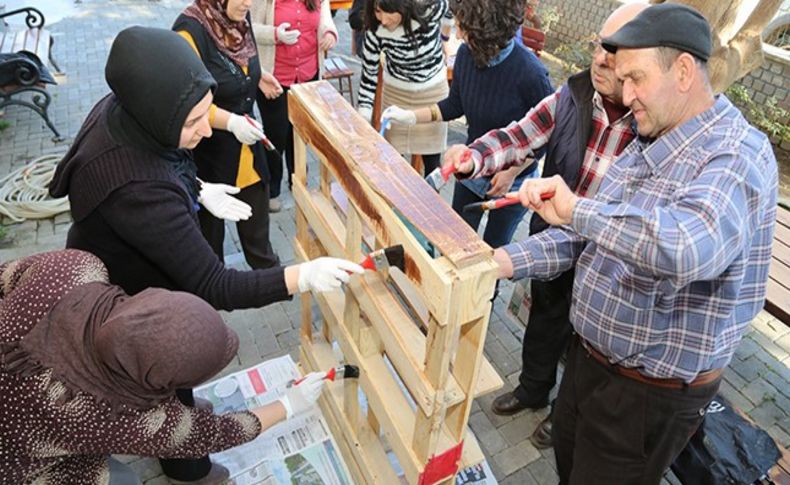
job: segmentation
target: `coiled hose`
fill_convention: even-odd
[[[62,158],[64,154],[53,154],[42,156],[33,160],[28,164],[12,172],[0,180],[0,213],[17,223],[28,219],[39,219],[52,217],[70,209],[67,197],[55,199],[50,198],[48,191],[48,186],[53,177],[56,166]]]

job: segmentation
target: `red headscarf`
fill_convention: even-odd
[[[195,19],[204,27],[220,51],[239,65],[244,66],[248,65],[249,58],[254,57],[257,53],[256,47],[252,37],[250,25],[246,18],[241,21],[233,21],[226,15],[227,0],[195,0],[183,11],[184,15]]]

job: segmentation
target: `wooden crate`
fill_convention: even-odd
[[[490,249],[413,169],[326,81],[294,85],[289,93],[289,115],[295,130],[295,172],[292,191],[297,204],[295,252],[302,259],[327,255],[360,261],[368,250],[402,243],[406,254],[405,275],[396,270],[354,276],[344,291],[302,296],[301,360],[305,370],[325,370],[339,363],[331,343],[335,342],[346,362],[360,367],[361,377],[331,384],[319,401],[356,483],[396,483],[397,477],[385,453],[393,451],[408,483],[435,483],[452,479],[459,468],[481,462],[484,455],[467,425],[473,398],[500,388],[503,382],[482,354],[496,278],[496,267]],[[307,187],[306,146],[313,150],[319,160],[320,181],[316,187]],[[417,228],[441,256],[432,257],[412,233]],[[320,311],[321,330],[314,332],[313,301]],[[361,390],[368,402],[366,413],[360,408],[358,394]]]

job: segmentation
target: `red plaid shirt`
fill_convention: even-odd
[[[492,130],[471,144],[472,156],[475,166],[472,177],[487,176],[534,158],[534,153],[545,145],[553,132],[555,125],[554,116],[561,89],[543,100],[526,114],[520,121],[510,123],[505,129]],[[633,117],[630,111],[613,123],[610,123],[600,95],[596,91],[593,96],[592,131],[588,141],[575,192],[581,196],[592,197],[596,192],[605,173],[611,163],[633,139],[635,134],[631,126]]]

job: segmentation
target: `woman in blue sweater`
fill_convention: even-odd
[[[490,130],[501,128],[523,117],[525,113],[553,91],[547,71],[534,54],[515,40],[516,33],[520,28],[525,8],[525,0],[466,0],[451,3],[457,26],[456,35],[465,42],[458,50],[453,73],[453,82],[448,97],[434,105],[414,110],[405,110],[397,106],[392,106],[383,112],[382,119],[389,119],[393,123],[412,125],[429,122],[433,119],[448,121],[465,115],[468,125],[467,145]],[[535,174],[538,165],[534,163],[499,172],[493,177],[456,181],[452,207],[477,231],[483,212],[466,213],[462,211],[464,205],[500,196],[511,190],[517,190],[524,178]],[[491,211],[483,239],[494,248],[509,243],[526,210],[519,204]]]

